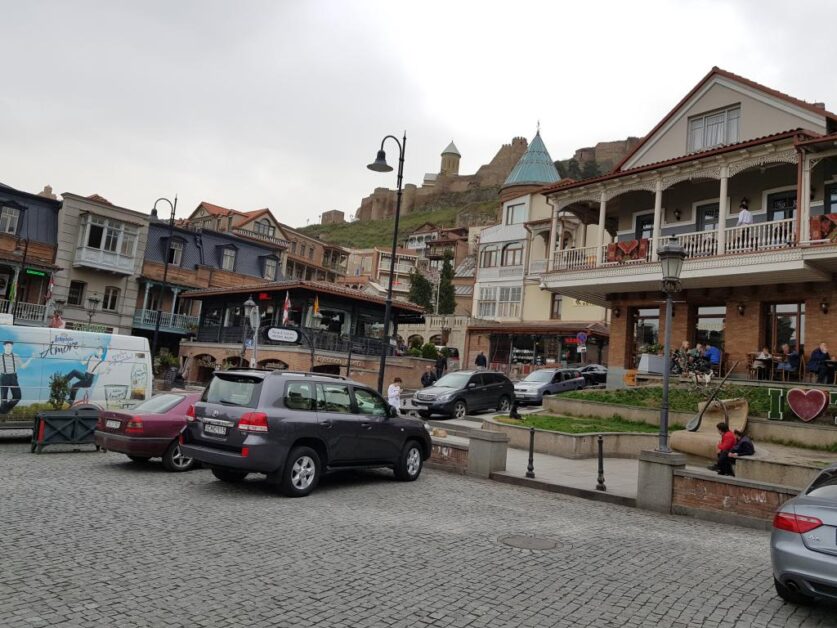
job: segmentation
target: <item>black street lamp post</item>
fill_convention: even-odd
[[[663,382],[660,416],[660,423],[658,451],[670,454],[668,425],[669,419],[669,386],[671,366],[671,332],[673,308],[673,295],[681,290],[680,277],[686,254],[683,248],[673,236],[660,247],[658,254],[662,270],[662,289],[666,296],[665,328],[664,335]]]
[[[158,310],[156,313],[155,325],[152,342],[151,351],[152,359],[156,356],[158,347],[159,333],[162,316],[162,306],[164,294],[168,286],[167,278],[170,254],[172,243],[176,209],[177,203],[177,197],[175,194],[174,203],[163,197],[156,200],[153,206],[152,215],[156,217],[156,208],[158,203],[162,201],[169,204],[171,211],[169,222],[169,232],[164,261],[164,273],[159,295]]]
[[[88,304],[87,312],[88,318],[88,331],[91,331],[92,325],[92,319],[96,312],[101,301],[101,299],[95,294],[87,298]]]
[[[383,336],[383,346],[381,351],[377,390],[383,394],[386,360],[390,347],[390,333],[392,302],[393,283],[395,271],[402,193],[403,166],[406,147],[406,133],[405,131],[401,142],[394,136],[388,135],[383,138],[380,149],[377,153],[375,161],[367,166],[371,170],[378,172],[390,172],[394,169],[386,162],[386,155],[383,148],[386,140],[391,138],[399,147],[399,162],[397,176],[397,190],[395,215],[387,293],[385,304]]]

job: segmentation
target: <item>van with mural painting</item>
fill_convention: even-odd
[[[151,396],[151,360],[147,338],[53,328],[0,325],[0,424],[29,420],[38,412],[64,409],[79,405],[93,405],[103,409],[120,409],[129,408]]]

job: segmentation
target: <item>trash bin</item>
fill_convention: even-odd
[[[31,452],[40,453],[44,447],[51,445],[68,445],[95,444],[95,429],[98,421],[100,410],[88,407],[59,411],[38,413],[34,420]],[[97,452],[100,447],[96,446]]]

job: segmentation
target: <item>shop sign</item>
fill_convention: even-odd
[[[278,327],[268,329],[267,334],[268,339],[274,342],[289,343],[298,343],[300,336],[298,331],[294,329]]]
[[[830,405],[837,405],[837,391],[826,391],[819,389],[809,389],[793,388],[789,390],[769,388],[768,392],[770,403],[768,415],[769,420],[784,420],[785,410],[785,402],[792,413],[802,421],[809,422],[822,415]],[[837,416],[834,423],[837,424]]]

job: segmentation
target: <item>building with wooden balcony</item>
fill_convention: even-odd
[[[737,361],[736,375],[746,376],[751,354],[766,345],[775,353],[786,343],[806,355],[823,340],[837,347],[834,276],[837,269],[837,117],[822,104],[807,102],[714,67],[645,137],[610,173],[592,179],[556,182],[542,191],[552,206],[549,234],[549,266],[542,283],[550,293],[612,308],[609,385],[621,385],[624,371],[635,367],[641,354],[662,339],[659,247],[668,237],[676,237],[687,253],[672,331],[674,342],[709,342],[725,352],[724,370]],[[569,236],[567,225],[576,225]]]
[[[56,233],[61,202],[57,200],[50,187],[46,186],[43,192],[36,194],[21,191],[0,183],[0,313],[12,314],[14,323],[22,325],[45,325],[51,304],[50,282],[58,268],[55,264],[57,244]]]

